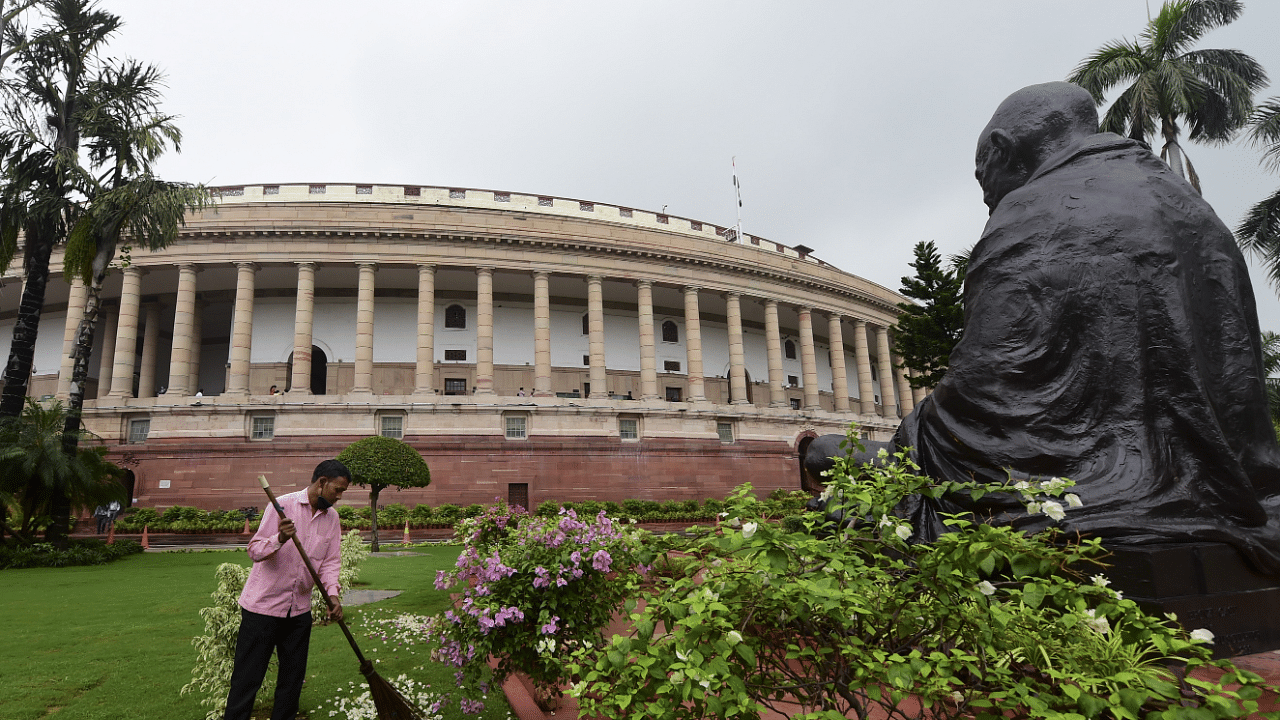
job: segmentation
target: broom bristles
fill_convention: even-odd
[[[366,660],[360,669],[362,674],[366,677],[370,689],[370,693],[380,720],[426,720],[426,716],[404,697],[396,687],[379,675],[373,668],[372,663]]]

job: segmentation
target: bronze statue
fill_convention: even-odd
[[[1118,543],[1221,541],[1233,544],[1258,568],[1280,576],[1280,454],[1267,406],[1255,302],[1246,264],[1229,230],[1193,188],[1139,142],[1098,130],[1097,111],[1088,92],[1072,84],[1056,82],[1024,88],[1004,100],[979,138],[975,172],[992,215],[971,255],[965,282],[965,326],[943,382],[900,424],[893,445],[911,449],[924,474],[942,480],[1004,481],[1007,477],[1066,477],[1075,481],[1084,506],[1069,509],[1061,527]],[[942,531],[936,513],[964,509],[1033,530],[1050,522],[1044,515],[1026,516],[1008,497],[988,496],[976,504],[963,497],[906,508],[925,540]],[[823,459],[810,453],[810,472],[820,471]]]

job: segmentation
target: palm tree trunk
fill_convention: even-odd
[[[0,418],[8,417],[15,418],[20,415],[25,404],[30,376],[32,372],[35,347],[48,277],[49,262],[52,249],[52,237],[44,237],[42,231],[47,229],[34,226],[28,228],[26,239],[29,248],[24,269],[25,279],[21,301],[13,333],[11,349],[5,371],[3,390],[0,394]]]
[[[1165,141],[1162,151],[1162,157],[1167,157],[1166,161],[1179,177],[1186,179],[1181,149],[1177,139],[1178,132],[1175,124],[1170,119],[1166,118],[1162,120],[1162,135]]]

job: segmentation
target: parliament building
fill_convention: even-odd
[[[176,242],[159,253],[133,248],[126,268],[112,271],[104,289],[85,404],[85,426],[113,448],[111,458],[128,468],[135,504],[226,509],[262,504],[259,473],[284,492],[305,486],[315,465],[359,438],[377,434],[401,438],[421,452],[433,472],[430,488],[382,494],[382,502],[467,504],[505,498],[533,507],[543,500],[720,498],[738,484],[751,481],[759,494],[804,486],[799,460],[810,438],[859,424],[867,437],[886,440],[923,392],[911,389],[889,350],[900,295],[818,260],[802,245],[788,246],[695,220],[590,201],[488,190],[398,185],[282,184],[218,187],[213,204],[190,215]],[[84,311],[85,287],[62,279],[59,249],[53,259],[29,395],[66,398],[69,384],[71,339]],[[0,281],[0,349],[7,354],[21,291],[21,268],[16,265]],[[356,487],[346,501],[366,502]]]

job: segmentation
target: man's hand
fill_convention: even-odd
[[[296,529],[291,520],[286,517],[281,519],[279,526],[279,532],[278,536],[279,542],[283,544],[288,542],[290,538],[296,534]]]
[[[339,621],[343,619],[343,609],[341,603],[336,597],[330,596],[330,605],[328,614],[329,620]]]

